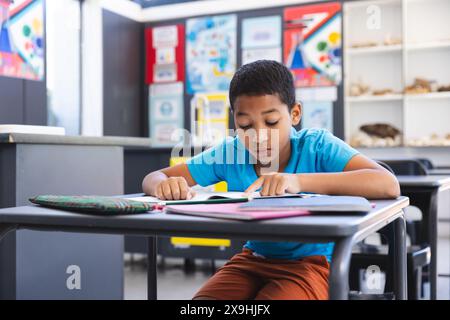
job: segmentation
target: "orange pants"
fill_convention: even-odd
[[[223,300],[271,300],[275,299],[282,300],[295,300],[328,299],[328,278],[330,266],[325,256],[312,256],[297,260],[268,259],[254,255],[250,249],[244,248],[243,252],[235,255],[209,279],[197,293],[194,298],[205,298]]]

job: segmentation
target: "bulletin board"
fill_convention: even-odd
[[[158,57],[152,36],[155,28],[177,27],[177,41],[174,50],[170,50],[169,61],[175,61],[177,68],[176,76],[172,71],[168,71],[167,83],[183,81],[184,127],[189,130],[191,121],[190,116],[190,103],[195,93],[216,94],[227,94],[230,81],[234,73],[241,65],[260,59],[268,59],[281,62],[289,67],[294,76],[296,87],[300,88],[297,100],[303,102],[306,113],[301,125],[297,127],[320,126],[332,131],[337,136],[343,138],[344,133],[343,118],[342,57],[342,21],[341,2],[334,1],[269,8],[239,12],[230,12],[213,15],[192,17],[161,22],[145,24],[146,67],[144,97],[146,108],[151,108],[149,91],[154,81],[156,59],[165,60]],[[233,119],[230,113],[228,127],[233,128]],[[292,40],[298,41],[296,45]]]

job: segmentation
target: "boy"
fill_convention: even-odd
[[[235,125],[238,130],[238,136],[195,156],[186,163],[153,172],[146,176],[143,182],[143,192],[164,199],[189,199],[194,195],[191,186],[198,184],[204,186],[227,180],[229,190],[251,192],[260,190],[261,195],[279,195],[285,193],[312,192],[310,193],[352,195],[370,198],[397,198],[400,193],[399,184],[394,176],[375,162],[362,155],[326,130],[318,129],[304,129],[298,132],[291,127],[301,122],[302,106],[295,101],[295,90],[291,73],[284,65],[273,61],[261,60],[242,66],[235,74],[230,84],[229,97]],[[213,275],[193,299],[328,299],[328,276],[333,244],[307,244],[291,242],[270,242],[249,240],[245,245],[242,252],[236,255]],[[239,150],[243,150],[244,158],[240,157]]]

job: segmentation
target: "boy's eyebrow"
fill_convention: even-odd
[[[279,112],[277,109],[273,108],[271,109],[270,109],[266,111],[262,112],[262,114],[265,114],[273,112]]]
[[[262,112],[262,114],[265,114],[273,112],[280,112],[277,109],[273,108]],[[239,111],[237,114],[237,116],[244,115],[249,115],[249,114],[242,112]]]

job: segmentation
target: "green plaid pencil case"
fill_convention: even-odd
[[[155,208],[155,204],[137,201],[121,198],[101,196],[67,196],[45,195],[40,195],[29,199],[32,203],[47,207],[58,209],[74,211],[82,213],[86,213],[102,215],[119,215],[144,213]]]

